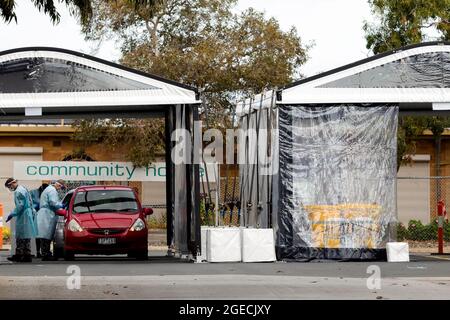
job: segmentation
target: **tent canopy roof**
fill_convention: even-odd
[[[450,101],[450,42],[429,42],[409,46],[377,55],[298,81],[286,86],[280,91],[279,104],[332,103],[396,103],[408,105],[425,103],[434,104],[433,109],[438,110],[445,108]]]
[[[447,113],[450,109],[450,42],[428,42],[405,47],[373,56],[314,76],[303,79],[288,85],[279,90],[277,95],[276,104],[336,104],[355,103],[359,104],[376,103],[388,103],[399,104],[402,114],[431,113]],[[237,114],[245,114],[254,109],[265,108],[273,104],[273,92],[266,92],[237,105]]]
[[[119,112],[136,111],[147,112],[164,110],[166,106],[177,104],[199,104],[198,92],[195,88],[156,76],[141,72],[127,67],[78,52],[59,48],[37,47],[12,49],[0,53],[0,107],[2,115],[20,115],[25,113],[24,109],[42,109],[42,113],[54,113],[63,114],[69,112],[73,113],[75,108],[79,112]]]

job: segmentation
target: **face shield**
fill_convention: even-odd
[[[57,186],[58,186],[59,189],[63,191],[66,191],[66,187],[65,185],[61,183],[56,181],[54,184]]]
[[[7,183],[6,187],[10,192],[14,192],[16,188],[14,185],[14,184],[18,181],[15,180],[11,181],[8,185]]]

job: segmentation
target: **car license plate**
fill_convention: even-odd
[[[98,244],[104,245],[108,245],[115,244],[116,242],[116,238],[99,238],[98,240]]]

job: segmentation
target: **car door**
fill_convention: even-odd
[[[66,218],[62,216],[59,216],[58,219],[55,232],[54,241],[54,251],[57,256],[62,255],[62,254],[64,247],[64,234],[65,220]],[[64,209],[68,210],[69,209],[69,205],[73,196],[74,192],[75,191],[69,191],[64,197],[62,201],[63,206],[64,204]]]

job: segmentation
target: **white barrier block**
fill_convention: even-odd
[[[402,242],[388,242],[386,245],[387,258],[388,262],[409,262],[409,247],[408,243]]]
[[[207,256],[208,262],[238,262],[242,261],[241,252],[241,233],[239,228],[211,228],[207,230]]]
[[[274,237],[273,229],[264,229],[242,228],[242,262],[271,262],[276,261]]]
[[[207,241],[207,231],[212,228],[214,228],[215,227],[207,226],[201,226],[201,255],[198,256],[197,259],[199,262],[206,261],[208,260],[207,255],[208,242]]]

